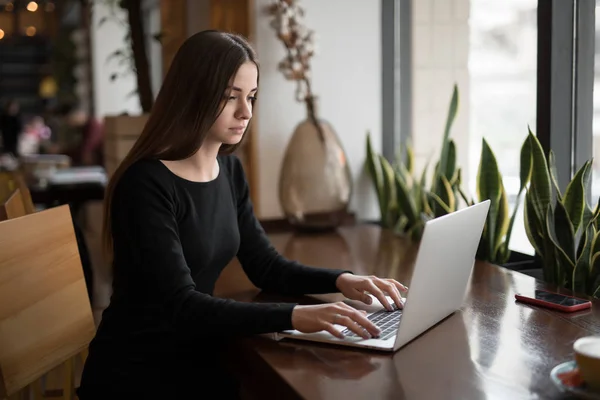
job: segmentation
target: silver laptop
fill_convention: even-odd
[[[422,237],[409,290],[403,309],[389,312],[372,296],[379,309],[367,315],[383,332],[378,338],[365,339],[347,331],[345,326],[335,325],[336,329],[344,331],[346,338],[340,339],[326,331],[308,334],[293,330],[280,332],[278,340],[284,338],[331,343],[338,345],[368,348],[386,351],[396,351],[439,322],[460,309],[463,304],[467,287],[475,261],[475,257],[491,202],[488,200],[427,222]],[[351,304],[357,305],[358,301]]]

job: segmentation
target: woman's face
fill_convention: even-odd
[[[258,71],[256,65],[251,62],[247,62],[241,65],[233,79],[227,92],[223,94],[224,98],[225,106],[223,110],[209,131],[207,139],[214,142],[219,142],[223,144],[234,145],[240,142],[245,132],[247,126],[252,116],[253,104],[256,98],[257,88]]]

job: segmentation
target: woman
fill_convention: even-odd
[[[214,285],[223,268],[237,255],[250,280],[262,290],[286,294],[341,292],[349,298],[369,301],[368,291],[387,304],[385,292],[401,307],[400,290],[406,289],[396,281],[357,276],[343,271],[308,267],[285,259],[274,250],[253,213],[247,183],[240,161],[231,154],[240,143],[250,121],[258,87],[258,64],[251,46],[239,36],[206,30],[190,37],[178,51],[169,70],[143,133],[114,175],[107,189],[105,205],[104,238],[113,261],[113,295],[90,348],[78,395],[83,400],[97,398],[200,398],[216,389],[220,398],[236,398],[237,387],[221,363],[223,349],[230,337],[273,332],[294,328],[304,332],[327,330],[340,337],[333,324],[343,324],[364,337],[378,334],[378,329],[361,313],[342,303],[305,306],[290,304],[243,303],[212,297]]]

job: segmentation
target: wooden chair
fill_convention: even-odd
[[[26,215],[25,207],[23,197],[19,188],[16,188],[8,197],[4,202],[0,203],[0,221],[3,221],[19,217]]]
[[[0,202],[6,202],[4,201],[14,194],[14,190],[18,189],[20,193],[20,197],[22,201],[25,214],[31,214],[35,212],[35,209],[29,189],[21,173],[17,171],[8,172],[4,171],[0,173]]]
[[[86,349],[95,332],[95,327],[70,213],[68,206],[60,206],[12,220],[0,222],[0,399],[13,395],[29,385],[54,368],[63,363],[72,366],[72,358]],[[67,370],[64,397],[69,398],[72,394],[73,382],[68,380],[73,374]]]

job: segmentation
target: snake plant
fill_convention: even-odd
[[[529,131],[528,139],[529,156],[522,157],[521,171],[531,175],[530,186],[526,189],[525,204],[525,226],[528,238],[537,253],[542,258],[544,281],[566,287],[576,293],[583,293],[600,298],[600,208],[597,204],[593,211],[588,203],[587,196],[590,185],[592,160],[587,161],[577,172],[568,185],[564,193],[558,188],[554,155],[551,150],[547,159],[537,138]]]
[[[420,239],[425,221],[455,211],[458,207],[458,196],[460,192],[461,178],[461,170],[456,165],[456,147],[454,141],[450,139],[450,131],[458,110],[458,90],[455,84],[449,109],[442,142],[440,158],[435,167],[430,185],[427,184],[427,168],[426,166],[419,177],[415,176],[413,168],[414,160],[412,147],[409,143],[403,151],[399,151],[396,159],[391,163],[384,157],[373,150],[369,133],[367,133],[366,150],[366,165],[377,194],[381,218],[381,226],[392,229],[399,233],[404,233],[414,239]]]
[[[477,252],[477,259],[486,261],[496,264],[503,264],[507,262],[510,256],[509,244],[515,219],[520,203],[521,195],[529,181],[530,170],[527,165],[529,154],[529,141],[525,141],[521,151],[521,157],[527,160],[521,164],[520,181],[520,187],[517,197],[516,203],[511,215],[509,209],[507,196],[502,177],[493,151],[484,137],[482,141],[481,156],[477,174],[476,189],[478,201],[490,200],[490,207]],[[467,204],[471,205],[475,202],[466,200]]]

